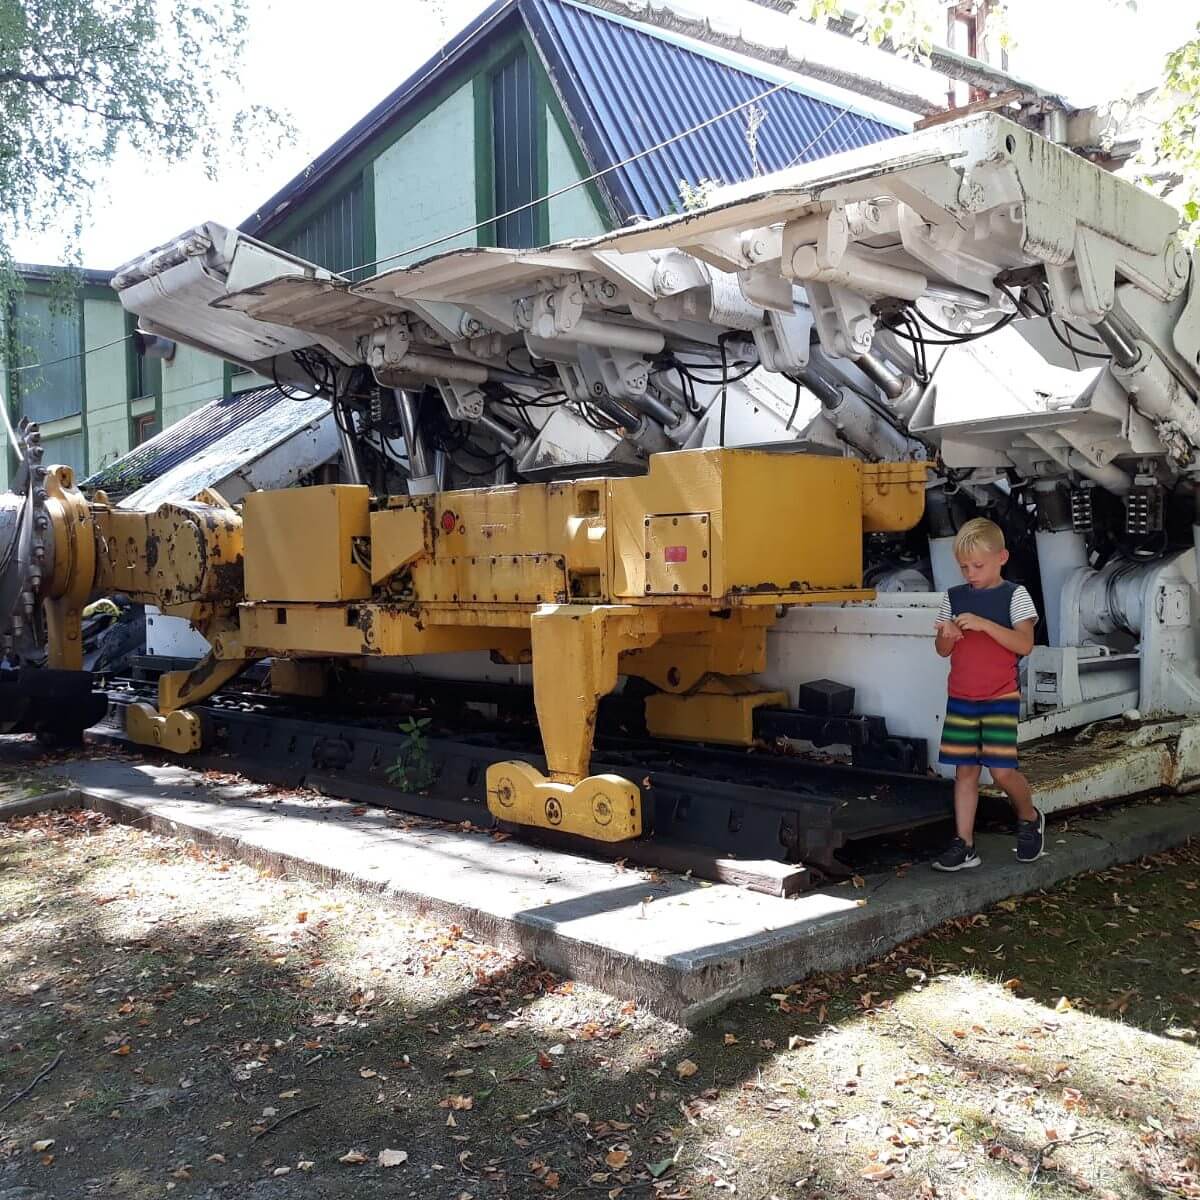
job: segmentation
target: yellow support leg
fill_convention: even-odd
[[[208,698],[226,683],[248,668],[253,660],[245,659],[217,659],[211,651],[192,668],[186,671],[166,672],[158,680],[158,708],[161,713],[168,713]]]
[[[178,710],[165,715],[159,714],[150,704],[139,702],[130,705],[126,711],[126,732],[130,739],[138,744],[156,747],[178,754],[188,754],[200,749],[202,739],[200,719],[196,714],[185,710]]]
[[[493,765],[487,772],[488,809],[499,819],[512,823],[554,829],[600,841],[613,842],[638,837],[642,832],[640,790],[628,780],[609,774],[589,776],[573,784],[549,780],[529,764],[516,761]]]
[[[132,704],[126,712],[126,733],[137,744],[155,746],[179,754],[191,753],[202,748],[202,729],[199,715],[188,711],[185,706],[205,699],[250,666],[254,660],[239,656],[240,644],[233,619],[228,617],[210,623],[203,631],[212,641],[214,649],[189,670],[164,673],[158,681],[158,708],[145,703]]]
[[[642,828],[640,788],[619,776],[587,776],[599,699],[616,688],[620,654],[654,643],[661,634],[660,615],[651,609],[617,605],[543,605],[531,618],[534,697],[549,773],[546,777],[528,764],[516,762],[494,764],[487,772],[488,807],[499,820],[563,830],[606,842],[640,836]]]

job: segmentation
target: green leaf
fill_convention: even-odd
[[[647,1170],[654,1179],[658,1179],[670,1169],[674,1163],[674,1158],[667,1158],[658,1162],[647,1164]]]

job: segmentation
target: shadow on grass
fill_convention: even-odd
[[[1155,1194],[1156,1162],[1185,1157],[1200,1097],[1194,1049],[1079,1010],[1105,981],[1091,942],[1045,977],[1024,968],[1076,937],[1075,920],[1097,916],[1101,897],[1122,896],[1121,937],[1150,937],[1155,927],[1140,920],[1142,890],[1200,879],[1200,855],[1151,872],[1125,867],[943,929],[856,972],[745,1000],[702,1028],[688,1033],[447,930],[396,915],[379,896],[260,877],[215,855],[62,815],[0,828],[0,908],[12,913],[4,933],[2,1105],[61,1050],[62,1063],[27,1097],[0,1115],[0,1187],[23,1184],[64,1200],[90,1194],[206,1196],[400,1196],[683,1195],[874,1196],[885,1182],[895,1195],[1028,1195],[1028,1172],[1052,1129],[1096,1131],[1106,1143],[1066,1144],[1043,1169],[1048,1194],[1073,1194],[1069,1171],[1122,1195]],[[1174,940],[1155,939],[1156,968],[1165,980],[1196,948],[1183,920]],[[1125,1005],[1125,1017],[1158,1030],[1189,997]],[[374,1158],[386,1146],[409,1153],[403,1168],[379,1169]],[[54,1138],[54,1162],[42,1165],[31,1144]],[[1050,985],[1073,1006],[1057,1012]]]

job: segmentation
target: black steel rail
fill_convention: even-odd
[[[914,828],[945,818],[951,810],[948,783],[934,777],[867,771],[823,764],[803,757],[654,740],[623,731],[619,709],[597,731],[592,770],[628,776],[642,788],[646,837],[660,844],[703,846],[710,855],[807,864],[833,874],[842,871],[835,854],[850,842]],[[489,697],[504,714],[493,718],[462,708],[457,689],[450,687],[450,699],[425,710],[434,714],[429,735],[416,742],[399,730],[397,709],[374,698],[340,693],[337,719],[330,719],[327,704],[229,688],[194,709],[201,716],[207,755],[229,756],[219,764],[268,783],[303,786],[447,820],[492,825],[485,798],[485,772],[492,763],[519,758],[545,769],[535,726],[517,694]],[[153,699],[153,686],[146,680],[127,680],[110,690],[107,736],[123,736],[125,707],[135,699]],[[388,771],[398,762],[429,783],[419,791],[405,791],[389,780]]]

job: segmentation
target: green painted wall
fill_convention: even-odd
[[[84,297],[84,335],[86,396],[87,468],[89,472],[114,460],[129,449],[130,433],[127,360],[129,351],[127,342],[120,341],[115,345],[106,345],[122,338],[126,332],[125,311],[114,293],[112,299]]]
[[[475,112],[472,86],[468,81],[374,159],[375,254],[382,258],[476,222],[475,164]],[[399,266],[451,249],[478,244],[474,232],[425,250],[381,265],[379,271]]]
[[[226,380],[225,364],[219,359],[183,345],[179,345],[172,361],[162,363],[162,424],[164,429],[203,404],[225,394]]]
[[[96,285],[86,285],[80,290],[82,343],[81,402],[83,413],[41,423],[46,462],[66,462],[84,476],[126,453],[133,446],[133,402],[143,392],[153,399],[149,409],[140,404],[138,411],[161,412],[163,427],[226,392],[226,365],[219,359],[182,346],[178,348],[174,362],[158,364],[155,360],[147,360],[143,387],[137,388],[132,363],[132,345],[125,339],[134,326],[115,293]],[[0,488],[8,485],[10,463],[8,454],[0,454]],[[263,381],[250,375],[237,377],[237,386],[253,386]],[[10,397],[10,376],[0,353],[0,369],[4,374],[6,397]],[[9,411],[16,418],[19,406],[9,399]]]
[[[595,236],[607,232],[610,226],[593,197],[593,185],[584,185],[549,201],[550,240],[554,241]],[[580,153],[553,116],[558,102],[550,100],[551,117],[546,121],[549,188],[550,193],[589,175]]]

